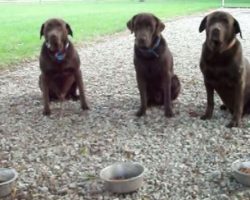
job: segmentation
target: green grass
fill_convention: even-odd
[[[220,5],[220,1],[216,0],[168,0],[162,1],[158,0],[153,3],[153,0],[142,3],[118,0],[115,2],[101,2],[97,1],[96,3],[90,2],[67,3],[17,4],[0,4],[0,19],[1,23],[0,40],[0,69],[6,68],[16,64],[17,62],[28,59],[32,59],[39,54],[40,47],[42,42],[39,38],[40,26],[47,19],[53,17],[59,17],[64,19],[70,24],[74,34],[73,40],[75,43],[87,40],[93,39],[94,37],[112,33],[124,30],[126,27],[126,22],[135,14],[139,12],[151,12],[164,19],[170,17],[189,14],[195,12],[217,7]]]
[[[225,0],[225,7],[248,7],[249,9],[250,5],[250,0]]]

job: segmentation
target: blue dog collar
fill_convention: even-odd
[[[55,57],[57,61],[61,61],[64,60],[65,56],[65,52],[56,52],[55,55]]]

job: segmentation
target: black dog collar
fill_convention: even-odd
[[[139,51],[145,55],[152,55],[158,58],[159,56],[158,52],[157,54],[156,51],[160,45],[161,39],[161,37],[158,37],[155,43],[152,48],[139,48]]]

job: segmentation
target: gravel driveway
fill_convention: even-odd
[[[230,167],[232,162],[240,158],[250,157],[250,117],[243,117],[243,128],[237,128],[229,129],[225,128],[231,117],[229,113],[219,109],[221,102],[217,97],[213,119],[208,121],[199,120],[205,109],[205,92],[202,76],[198,65],[202,44],[205,34],[198,33],[198,28],[204,13],[168,21],[164,33],[175,59],[175,72],[180,78],[182,85],[181,95],[174,104],[175,118],[165,119],[162,107],[149,109],[146,116],[139,119],[134,116],[140,102],[135,79],[135,73],[132,60],[133,50],[133,37],[128,31],[101,39],[80,49],[83,73],[87,96],[91,110],[86,112],[81,112],[79,102],[70,102],[64,103],[64,112],[60,119],[60,104],[51,104],[52,113],[51,117],[43,117],[42,112],[41,94],[37,84],[39,73],[38,62],[31,63],[14,71],[8,71],[0,73],[0,166],[16,168],[19,173],[19,178],[17,184],[17,199],[34,200],[64,200],[118,200],[122,199],[131,200],[177,200],[200,199],[212,200],[243,199],[250,199],[250,190],[237,183],[231,176]],[[104,191],[102,182],[98,178],[101,168],[120,160],[132,160],[142,163],[146,168],[144,187],[137,192],[126,195],[114,195]],[[244,39],[240,40],[243,46],[245,55],[250,59],[250,10],[236,9],[230,10],[240,23]]]

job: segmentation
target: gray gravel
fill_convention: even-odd
[[[175,59],[175,71],[181,79],[182,87],[181,94],[174,104],[175,118],[166,119],[162,108],[156,108],[148,109],[147,116],[138,119],[134,115],[139,105],[139,98],[132,59],[133,37],[128,31],[100,39],[79,49],[82,62],[82,68],[87,96],[91,110],[86,112],[81,112],[79,102],[68,102],[64,104],[64,113],[60,119],[60,104],[52,104],[52,117],[43,117],[42,112],[41,94],[37,84],[39,73],[38,62],[27,64],[14,71],[5,71],[0,74],[0,167],[15,167],[19,173],[19,178],[17,184],[16,199],[36,200],[40,199],[49,200],[121,200],[177,200],[200,199],[209,200],[250,199],[250,190],[237,183],[232,177],[230,170],[231,163],[237,159],[250,156],[250,127],[249,116],[243,118],[243,128],[226,129],[225,126],[231,118],[230,113],[219,110],[220,100],[216,99],[215,111],[212,120],[202,121],[198,118],[203,114],[205,107],[205,93],[202,76],[198,65],[202,44],[205,34],[198,33],[199,24],[205,13],[167,21],[164,33]],[[147,168],[145,176],[145,185],[137,192],[126,195],[114,195],[103,190],[103,183],[97,178],[101,169],[115,161],[133,160],[141,163]],[[242,41],[245,55],[250,59],[250,10],[239,10],[235,9],[230,11],[240,22],[244,39]]]

